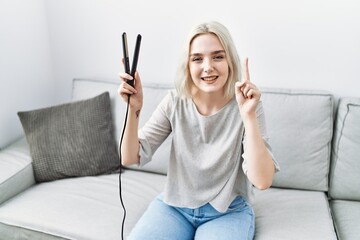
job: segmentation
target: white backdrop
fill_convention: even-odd
[[[236,0],[184,0],[178,1],[156,0],[107,1],[81,0],[47,0],[47,4],[52,53],[57,87],[59,91],[57,97],[62,100],[68,98],[71,79],[75,77],[96,77],[117,78],[117,72],[122,71],[121,58],[121,35],[124,30],[128,33],[130,48],[134,45],[136,34],[140,32],[143,36],[139,66],[143,81],[173,82],[180,46],[191,26],[204,20],[219,20],[227,26],[233,35],[241,57],[248,56],[251,77],[254,82],[261,86],[275,87],[314,88],[328,90],[338,95],[353,96],[360,96],[359,80],[360,44],[360,0],[306,0],[298,1],[276,0],[258,0],[254,1]]]
[[[307,0],[297,1],[275,0],[257,0],[253,1],[237,0],[181,0],[177,1],[157,0],[16,0],[0,0],[0,18],[1,36],[0,44],[1,90],[0,103],[1,109],[0,148],[22,134],[22,130],[16,115],[17,111],[69,101],[71,96],[71,84],[73,77],[107,79],[116,81],[118,72],[123,70],[122,64],[121,33],[127,31],[131,58],[136,37],[139,32],[143,37],[138,68],[144,82],[157,82],[172,83],[175,76],[178,55],[185,36],[193,25],[206,20],[218,20],[227,26],[232,34],[241,58],[248,56],[251,78],[259,87],[268,87],[318,89],[330,91],[336,96],[360,97],[359,76],[360,44],[360,0]],[[16,34],[4,34],[5,30]],[[3,36],[7,37],[5,46]]]
[[[0,148],[1,148],[23,135],[23,131],[17,115],[18,111],[26,110],[46,106],[55,103],[54,92],[54,78],[52,72],[52,65],[51,61],[49,35],[47,29],[47,23],[44,4],[43,0],[0,0]]]

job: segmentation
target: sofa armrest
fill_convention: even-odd
[[[4,202],[26,189],[35,184],[35,180],[33,172],[32,161],[29,151],[29,148],[25,138],[22,138],[0,151],[0,205]]]

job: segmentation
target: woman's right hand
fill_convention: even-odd
[[[130,86],[127,82],[128,80],[132,80],[133,79],[131,75],[124,72],[119,73],[119,76],[121,80],[121,84],[118,90],[118,93],[121,98],[127,103],[130,95],[130,108],[135,109],[136,111],[141,109],[143,104],[143,94],[141,81],[139,73],[137,71],[135,72],[134,87]]]

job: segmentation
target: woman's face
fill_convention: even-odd
[[[191,77],[196,88],[203,93],[224,93],[224,87],[228,78],[229,72],[229,68],[225,52],[217,36],[211,33],[207,33],[198,36],[194,38],[190,46],[189,67]]]

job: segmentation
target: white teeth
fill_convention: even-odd
[[[209,77],[203,77],[202,79],[206,81],[211,81],[216,79],[218,77],[216,76],[213,76]]]

